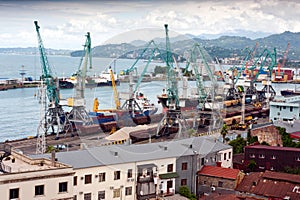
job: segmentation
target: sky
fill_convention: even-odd
[[[93,46],[109,43],[124,42],[134,40],[142,40],[149,41],[156,37],[164,37],[164,24],[168,24],[171,37],[181,34],[203,35],[204,34],[223,34],[230,33],[255,39],[249,33],[257,32],[257,38],[262,33],[274,34],[281,33],[285,31],[300,32],[300,2],[297,0],[241,0],[237,1],[233,0],[200,1],[166,0],[133,0],[129,1],[113,0],[109,1],[73,0],[46,0],[42,1],[36,0],[10,0],[8,1],[0,0],[0,48],[17,47],[32,47],[37,46],[37,36],[34,25],[35,20],[39,22],[41,36],[45,47],[56,49],[81,49],[85,41],[85,34],[90,31]]]

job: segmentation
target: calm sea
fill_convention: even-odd
[[[38,88],[23,88],[4,91],[0,91],[0,141],[24,138],[30,136],[35,136],[37,133],[37,128],[39,124],[41,109],[37,99],[34,95],[38,93]],[[26,73],[25,77],[31,77],[37,80],[41,73],[41,70],[39,56],[31,55],[0,55],[0,78],[21,78],[19,73],[23,65]],[[49,63],[58,77],[67,77],[72,75],[79,67],[80,58],[69,57],[65,56],[48,56]],[[96,96],[99,101],[99,109],[114,108],[114,104],[113,91],[111,87],[99,87],[92,89],[86,89],[85,96],[86,96],[87,110],[92,110],[93,100]],[[112,58],[93,58],[93,68],[88,74],[97,74],[103,71],[110,65],[114,68],[117,73],[124,69],[130,68],[136,60],[124,59],[118,59],[114,64]],[[160,93],[165,86],[165,82],[145,82],[140,85],[140,91],[144,93],[154,104],[158,104],[157,102],[156,95]],[[72,97],[75,92],[71,89],[61,90],[61,98],[65,98]],[[122,83],[117,87],[118,91],[128,91],[128,83]],[[138,71],[142,71],[147,62],[140,61],[136,64]],[[153,64],[149,68],[149,72],[155,68]]]
[[[39,124],[41,109],[35,94],[37,94],[37,88],[24,88],[4,91],[0,91],[0,141],[24,138],[30,136],[35,136],[37,132],[37,128]],[[26,71],[25,77],[31,77],[36,80],[41,74],[41,70],[39,56],[33,55],[0,55],[0,78],[21,78],[19,73],[23,64]],[[49,63],[58,77],[67,77],[74,73],[78,69],[80,58],[69,57],[65,56],[48,56]],[[87,110],[92,110],[93,100],[96,96],[99,101],[99,108],[114,108],[114,104],[113,91],[111,87],[99,87],[92,89],[86,89],[85,93],[87,105]],[[97,74],[103,71],[110,65],[114,68],[117,73],[124,69],[130,68],[136,60],[124,59],[118,59],[114,65],[111,58],[93,58],[93,69],[88,73],[93,74]],[[161,93],[162,89],[165,88],[165,81],[160,82],[145,82],[140,85],[140,91],[144,93],[151,101],[161,109],[161,106],[158,104],[156,96]],[[293,88],[296,86],[289,84],[274,84],[273,86],[275,90],[279,91],[281,89]],[[61,90],[61,97],[64,98],[72,97],[74,93],[72,89]],[[116,88],[121,92],[128,91],[128,83],[120,83],[122,84]],[[147,62],[139,61],[136,65],[140,73],[143,70]],[[149,67],[148,72],[153,71],[156,64],[152,63]],[[195,82],[189,82],[190,87],[195,87]],[[257,89],[261,89],[261,85],[259,85]]]

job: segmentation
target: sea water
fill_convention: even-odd
[[[38,88],[20,88],[3,91],[0,91],[0,143],[1,141],[25,138],[29,136],[36,136],[38,127],[43,111],[39,103],[38,95]],[[0,54],[0,78],[13,78],[22,79],[19,73],[23,65],[26,73],[24,77],[32,77],[33,80],[38,80],[42,72],[39,57],[35,55],[8,55]],[[99,101],[99,109],[115,108],[114,95],[112,87],[108,86],[104,86],[106,87],[86,88],[85,93],[87,111],[91,111],[93,106],[93,99],[97,97]],[[65,56],[48,56],[48,61],[56,77],[68,77],[78,70],[79,66],[80,58]],[[89,74],[97,74],[108,68],[109,65],[118,73],[122,70],[131,68],[135,60],[131,59],[119,59],[114,63],[112,58],[92,58],[93,69],[89,70]],[[156,97],[162,90],[165,86],[165,81],[159,82],[147,82],[141,83],[139,90],[156,105],[159,106]],[[60,94],[61,98],[65,99],[74,96],[74,89],[61,89]],[[121,83],[117,88],[118,92],[128,91],[129,87],[128,83]],[[137,67],[140,73],[143,69],[147,62],[139,61],[135,66]],[[153,64],[148,68],[149,72],[155,68]]]

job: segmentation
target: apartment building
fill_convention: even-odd
[[[298,148],[285,147],[281,147],[261,145],[251,145],[245,147],[244,162],[246,166],[250,161],[254,161],[255,162],[255,166],[253,170],[254,171],[263,171],[267,170],[276,171],[284,171],[285,167],[294,168],[299,168],[300,166],[300,149]]]
[[[33,197],[29,199],[63,199],[86,200],[112,199],[133,200],[144,200],[163,196],[174,195],[181,185],[189,182],[191,188],[195,188],[196,181],[190,181],[190,177],[195,177],[198,170],[205,165],[214,165],[218,162],[226,167],[231,167],[232,164],[227,162],[228,156],[224,159],[224,152],[232,154],[232,147],[219,142],[209,137],[196,137],[185,139],[146,144],[132,145],[111,145],[91,148],[82,150],[65,152],[59,152],[55,154],[50,154],[23,156],[36,162],[44,161],[56,163],[55,168],[49,168],[44,169],[36,176],[39,181],[32,182],[24,177],[24,184],[28,184],[26,190],[19,186],[19,195],[9,197],[10,190],[18,187],[12,182],[1,182],[0,191],[8,195],[3,199],[25,199],[19,197]],[[59,190],[62,183],[67,183],[64,195]],[[35,187],[43,193],[35,198],[34,192]],[[0,181],[5,176],[4,174],[0,174]],[[189,177],[185,176],[191,171],[191,173]],[[15,175],[20,177],[21,172]],[[187,164],[182,164],[183,160]],[[31,191],[28,187],[32,187]],[[181,167],[186,166],[186,169]]]
[[[47,200],[51,199],[62,200],[73,200],[73,182],[74,172],[72,167],[68,165],[57,162],[53,157],[49,159],[41,158],[34,159],[24,155],[15,151],[12,151],[8,148],[1,146],[0,153],[0,188],[1,200],[24,200],[28,199],[35,200]]]

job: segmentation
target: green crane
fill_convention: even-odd
[[[75,88],[75,96],[73,99],[73,103],[72,107],[73,107],[70,113],[70,120],[76,122],[82,123],[84,125],[88,125],[92,124],[92,119],[91,119],[86,111],[85,106],[85,97],[84,93],[85,89],[85,83],[87,75],[87,67],[89,62],[89,66],[90,70],[92,67],[92,63],[91,44],[91,39],[90,34],[91,33],[87,32],[86,39],[84,46],[83,54],[80,61],[79,67],[76,73],[75,74],[76,79]]]
[[[56,134],[56,138],[58,139],[60,133],[65,133],[71,130],[71,126],[69,122],[68,117],[63,110],[61,105],[59,103],[59,96],[58,79],[54,75],[48,61],[43,43],[39,30],[40,28],[37,21],[34,21],[35,26],[37,34],[38,42],[38,46],[40,54],[40,58],[42,70],[42,74],[41,79],[42,83],[45,84],[46,95],[49,101],[48,105],[45,98],[44,115],[40,122],[37,133],[38,135],[37,153],[45,153],[45,142],[44,136],[47,135],[48,129],[51,128],[52,130],[52,134]]]

